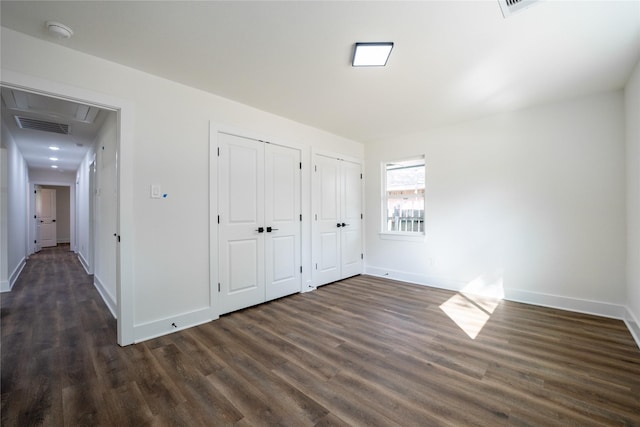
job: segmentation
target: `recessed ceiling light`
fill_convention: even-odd
[[[56,161],[59,159],[56,157],[50,157],[49,159],[52,161]]]
[[[56,146],[49,146],[49,149],[54,151],[58,151],[60,148]]]
[[[65,25],[58,22],[52,21],[47,21],[45,25],[48,32],[52,35],[58,38],[66,39],[70,38],[73,34],[73,30],[69,27]]]
[[[51,165],[51,168],[57,169],[59,167],[56,165]]]
[[[368,42],[366,43],[356,43],[355,46],[352,64],[353,67],[385,66],[387,62],[394,45],[394,42]]]

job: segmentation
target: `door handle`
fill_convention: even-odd
[[[264,228],[263,227],[260,227],[254,231],[258,231],[256,232],[260,233],[264,232]]]
[[[349,226],[350,225],[343,222],[341,225],[343,227]]]
[[[337,226],[338,228],[343,226],[342,225],[341,223],[337,223]]]
[[[277,231],[278,229],[270,227],[267,227],[266,231],[268,232]]]
[[[56,222],[55,218],[54,220],[53,218],[52,222]]]
[[[44,221],[42,220],[39,221],[42,223],[44,223]]]

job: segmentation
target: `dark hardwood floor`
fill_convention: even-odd
[[[12,292],[1,296],[1,420],[3,426],[173,426],[270,425],[301,426],[358,425],[375,426],[500,425],[557,426],[640,426],[640,352],[622,321],[508,302],[496,302],[436,289],[361,276],[231,314],[204,325],[122,349],[116,343],[116,324],[69,247],[44,250],[31,258]]]

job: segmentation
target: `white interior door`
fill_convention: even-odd
[[[301,234],[300,151],[286,147],[270,144],[265,144],[265,256],[266,300],[270,300],[301,291]]]
[[[314,284],[318,286],[362,273],[362,184],[361,165],[357,163],[328,157],[321,155],[316,155],[314,165],[314,180],[313,209],[314,213],[313,242]]]
[[[52,247],[57,245],[56,209],[56,190],[38,187],[36,189],[36,226],[37,234],[36,243],[36,251],[39,251],[41,247]]]
[[[219,150],[218,169],[219,247],[219,313],[223,314],[266,301],[265,300],[264,255],[264,144],[251,139],[220,133],[218,143]]]
[[[341,243],[341,279],[362,273],[362,197],[361,193],[362,185],[361,165],[359,164],[346,161],[341,161]]]
[[[314,256],[315,280],[316,286],[332,282],[341,279],[341,243],[340,232],[341,228],[340,207],[340,169],[338,160],[320,155],[316,155],[314,165],[314,192],[313,196],[315,200],[313,246]]]

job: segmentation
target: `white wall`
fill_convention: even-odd
[[[120,191],[131,192],[133,209],[120,208],[120,227],[132,231],[130,235],[122,235],[121,251],[128,255],[123,271],[125,286],[133,286],[133,325],[146,327],[134,333],[136,339],[172,331],[170,319],[183,319],[190,324],[207,319],[197,314],[189,318],[190,313],[199,313],[209,305],[209,187],[209,122],[213,121],[257,134],[303,145],[304,162],[309,164],[311,147],[359,158],[363,157],[364,150],[361,144],[167,80],[2,28],[2,56],[3,78],[12,74],[17,79],[38,79],[51,91],[60,86],[69,86],[127,101],[132,107],[135,115],[131,134],[124,135],[132,144],[120,148],[133,154],[128,158],[123,153],[121,173],[127,175]],[[168,197],[160,202],[149,197],[150,184],[159,184]],[[310,252],[310,242],[307,238],[302,251]]]
[[[70,185],[74,183],[75,172],[71,171],[60,172],[53,170],[53,169],[49,171],[40,169],[34,170],[29,170],[29,178],[32,183],[46,184],[55,185]]]
[[[636,67],[625,89],[626,135],[626,151],[627,215],[627,293],[626,298],[628,310],[627,323],[634,334],[636,340],[640,346],[640,214],[640,61]]]
[[[7,249],[1,256],[7,259],[1,262],[7,266],[2,268],[3,275],[0,279],[0,291],[9,291],[12,287],[25,264],[27,255],[27,221],[28,171],[27,166],[19,150],[5,126],[2,126],[2,143],[6,148],[6,183],[3,177],[3,193],[6,184],[6,220],[7,224],[6,239]],[[5,170],[3,164],[3,176]]]
[[[611,92],[513,113],[499,115],[415,135],[384,140],[367,147],[366,166],[369,172],[366,183],[367,219],[367,268],[369,272],[457,290],[480,284],[502,286],[507,298],[621,317],[620,309],[625,299],[625,214],[623,97],[621,92]],[[422,242],[380,240],[380,162],[417,154],[426,154],[426,239]]]
[[[94,257],[94,281],[113,313],[117,304],[116,273],[116,238],[113,234],[117,234],[117,178],[116,174],[117,132],[116,113],[109,112],[101,127],[95,140],[96,164],[96,184],[95,206],[93,215],[95,248]]]
[[[78,255],[80,260],[89,274],[93,274],[93,262],[91,248],[91,241],[90,228],[92,225],[90,202],[91,202],[90,191],[90,166],[95,158],[95,152],[93,147],[85,156],[77,171],[76,178],[76,204],[75,208],[76,216],[76,221],[75,225],[76,233],[76,239],[75,250]]]
[[[8,220],[7,195],[8,191],[7,150],[2,142],[0,149],[0,292],[9,289],[8,270]]]

